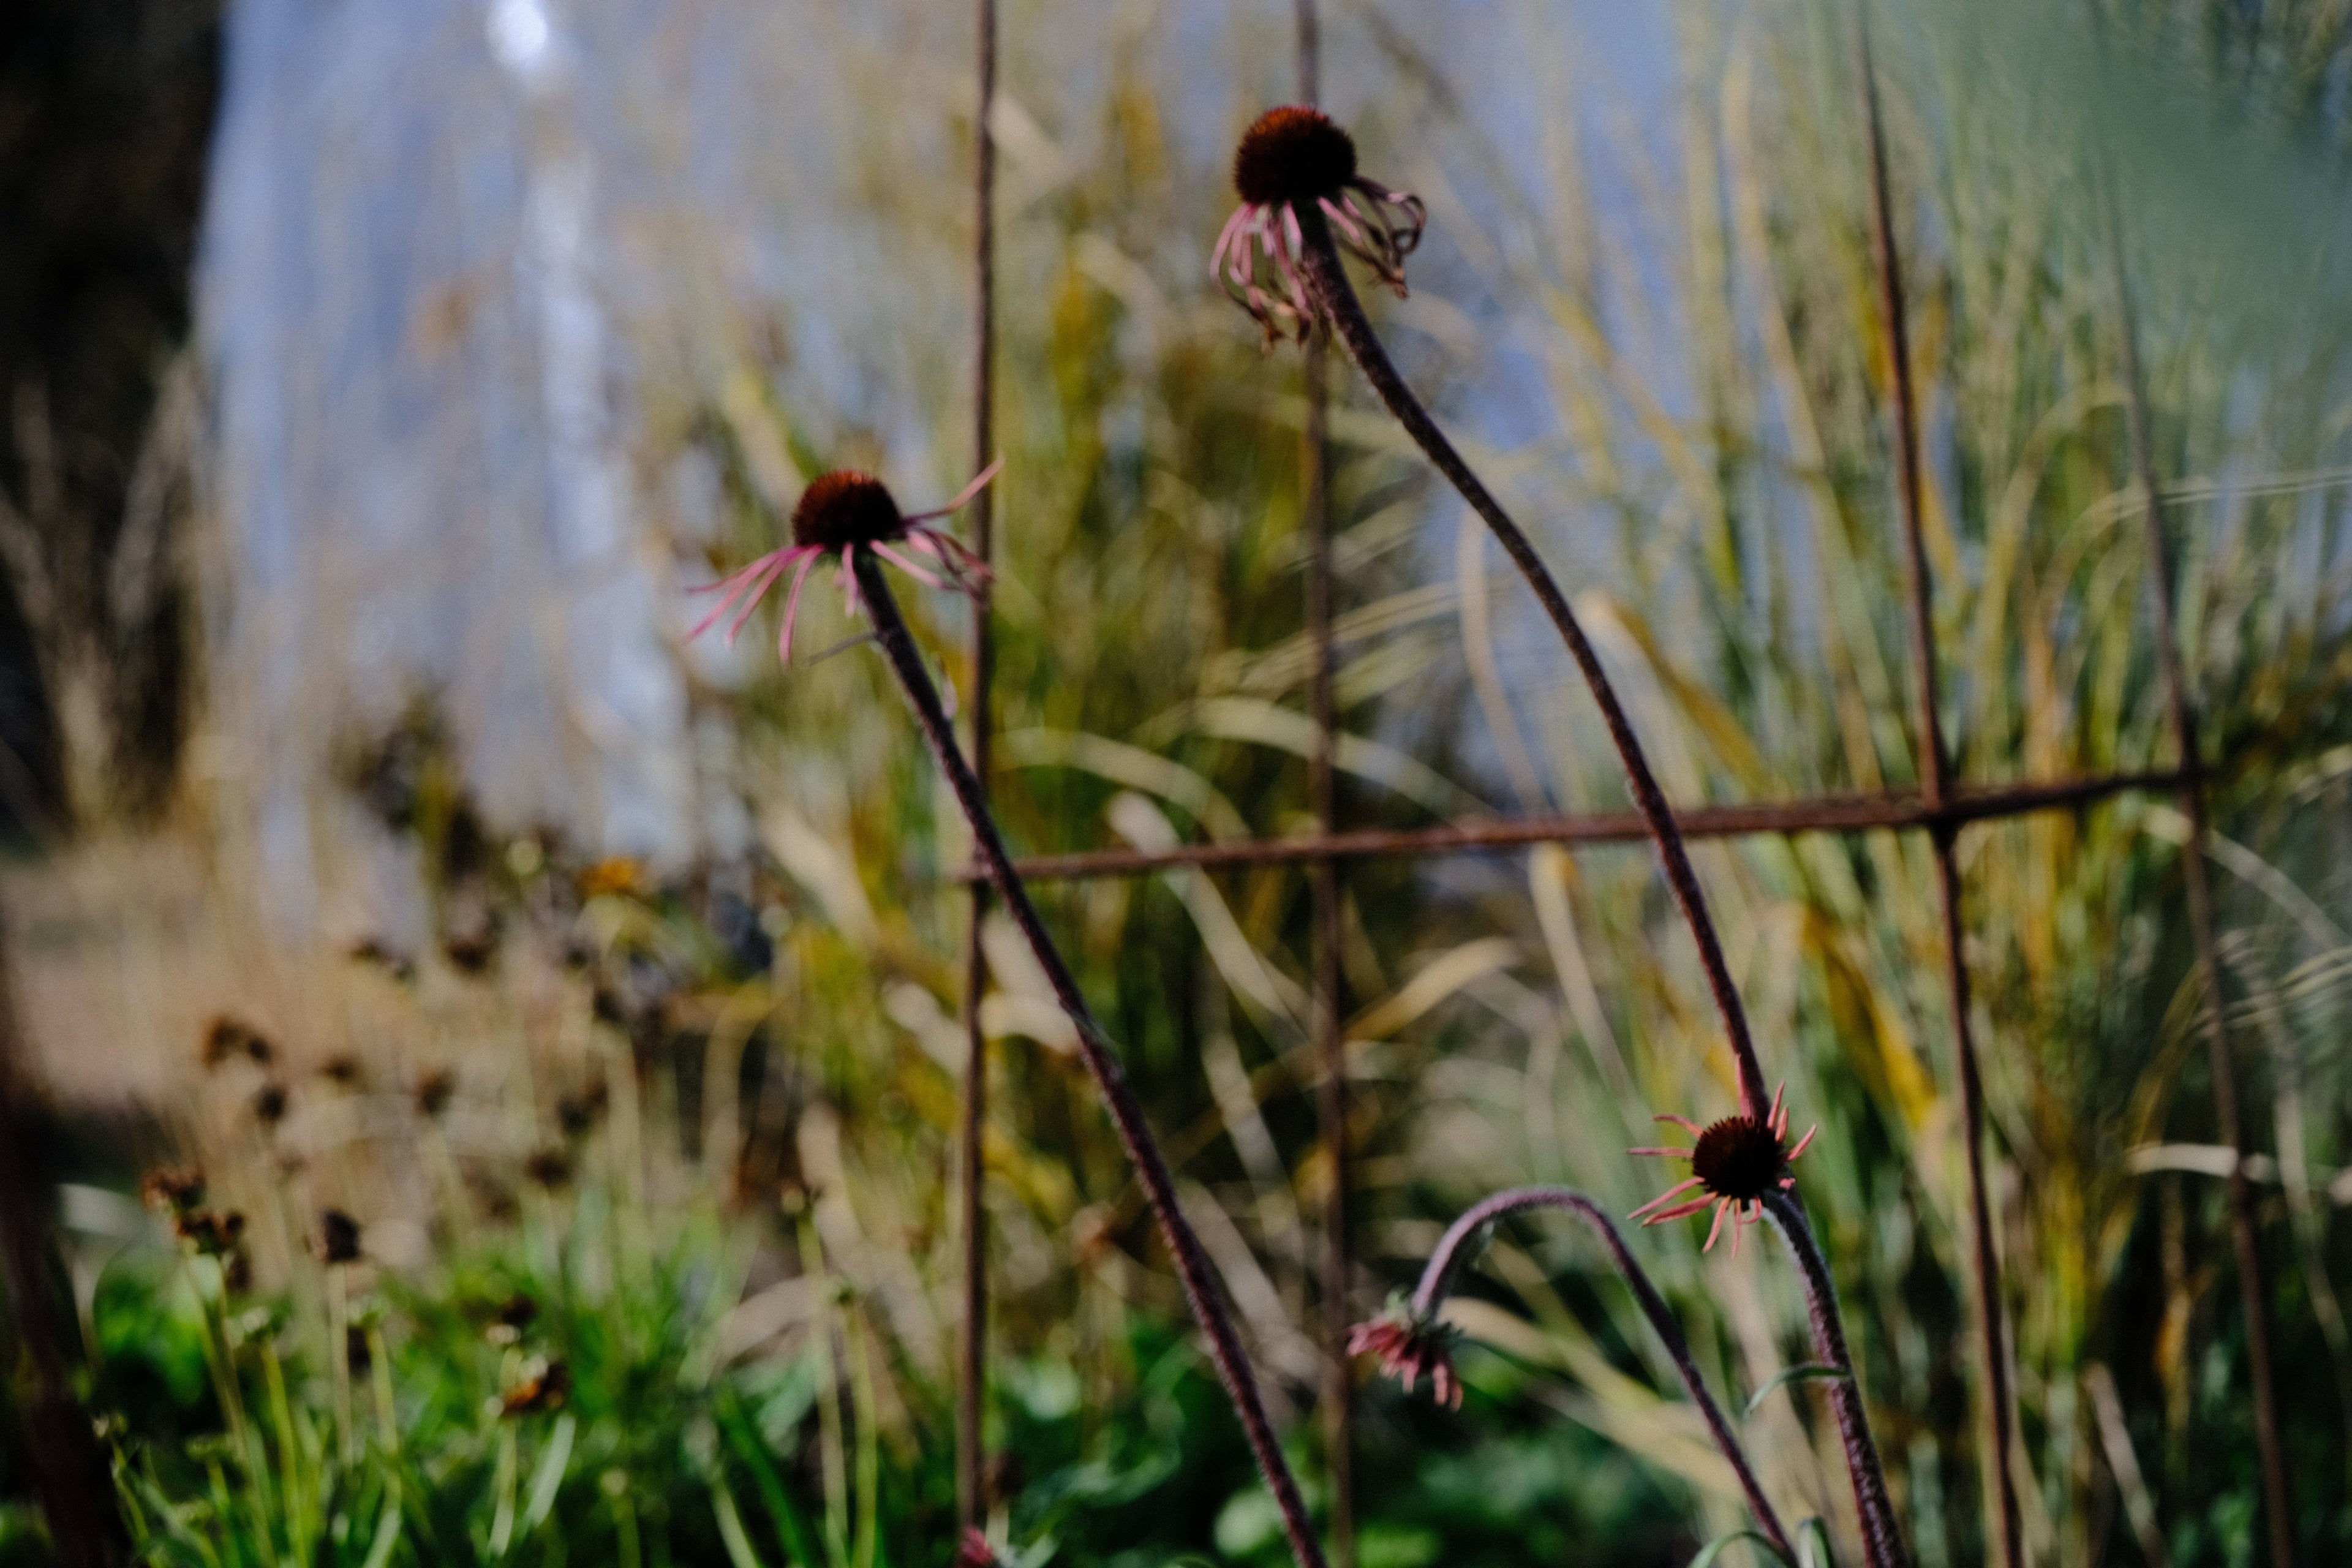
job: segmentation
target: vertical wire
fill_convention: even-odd
[[[1351,1364],[1345,1348],[1351,1322],[1350,1283],[1349,1100],[1340,1019],[1340,898],[1337,861],[1325,858],[1309,867],[1313,931],[1313,1016],[1318,1071],[1318,1120],[1322,1161],[1328,1178],[1322,1215],[1321,1290],[1324,1384],[1321,1398],[1329,1498],[1328,1542],[1336,1568],[1354,1568],[1353,1423]],[[1336,832],[1337,807],[1334,755],[1337,720],[1331,624],[1333,612],[1332,535],[1328,497],[1328,338],[1318,332],[1305,345],[1304,525],[1307,531],[1307,616],[1313,657],[1310,693],[1314,737],[1309,763],[1312,805],[1319,833]],[[1296,0],[1298,99],[1312,106],[1319,98],[1320,34],[1317,0]]]
[[[2209,828],[2197,709],[2179,645],[2170,544],[2164,524],[2134,298],[2125,260],[2119,200],[2110,174],[2105,193],[2110,258],[2119,317],[2126,391],[2128,437],[2137,483],[2141,489],[2158,658],[2168,722],[2178,752],[2178,806],[2189,824],[2183,867],[2218,1131],[2222,1142],[2237,1152],[2227,1183],[2227,1201],[2241,1291],[2272,1568],[2294,1568],[2294,1521],[2272,1369],[2270,1303],[2263,1275],[2253,1195],[2246,1168],[2252,1154],[2238,1101],[2207,865]]]
[[[1885,137],[1869,39],[1868,0],[1856,0],[1855,37],[1871,183],[1872,241],[1894,387],[1896,467],[1917,712],[1920,788],[1926,805],[1940,808],[1951,795],[1950,763],[1940,724],[1938,668],[1932,618],[1932,578],[1925,546],[1916,400],[1897,246],[1894,229]],[[2011,1397],[1998,1258],[1984,1167],[1984,1109],[1982,1085],[1970,1012],[1969,981],[1963,949],[1963,890],[1954,854],[1956,826],[1939,823],[1930,833],[1941,910],[1946,982],[1962,1107],[1981,1362],[1980,1384],[2000,1559],[2006,1568],[2023,1568],[2021,1510],[2011,1465]]]
[[[957,1407],[957,1494],[960,1523],[967,1530],[979,1524],[987,1512],[983,1418],[986,1391],[987,1289],[982,1181],[982,1139],[986,1104],[986,1044],[981,1014],[988,976],[982,933],[990,897],[984,880],[971,885],[964,1002],[966,1047],[957,1158],[962,1245],[962,1307]],[[997,0],[977,0],[977,103],[975,121],[973,471],[992,461],[995,256],[992,202],[995,152],[990,121],[996,91]],[[975,584],[971,614],[971,764],[983,792],[991,774],[993,647],[991,585],[984,571]],[[972,548],[985,568],[993,563],[992,487],[982,487],[971,504]]]

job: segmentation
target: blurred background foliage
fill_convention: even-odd
[[[184,296],[145,306],[104,419],[60,413],[67,374],[97,374],[62,305],[94,218],[6,237],[15,981],[105,1430],[152,1561],[945,1563],[962,839],[894,693],[864,651],[778,671],[756,627],[741,647],[665,651],[657,724],[615,729],[579,628],[668,649],[696,611],[679,590],[773,545],[800,481],[845,463],[882,470],[910,506],[958,486],[969,294],[970,29],[954,8],[605,1],[543,11],[570,62],[554,87],[518,53],[515,7],[430,7],[380,98],[272,93],[316,55],[259,43],[293,13],[235,12],[203,299],[213,314],[184,360]],[[2329,4],[1882,7],[1885,86],[1928,452],[1946,728],[1969,781],[2168,764],[2129,471],[2107,192],[2141,300],[2185,636],[2209,702],[2231,1007],[2262,1166],[2265,1241],[2300,1520],[2315,1561],[2352,1540],[2352,1341],[2332,1273],[2347,1203],[2346,11]],[[1577,594],[1680,802],[1908,788],[1915,778],[1849,10],[1827,0],[1664,6],[1328,0],[1333,108],[1370,171],[1431,204],[1412,296],[1375,306]],[[1225,154],[1260,107],[1289,96],[1289,7],[1006,5],[995,783],[1012,837],[1033,851],[1301,831],[1307,825],[1300,433],[1296,356],[1264,356],[1207,283]],[[2258,1486],[2178,856],[2186,826],[2166,800],[1972,827],[1961,839],[2035,1562],[2238,1563],[2252,1559]],[[1358,1309],[1409,1280],[1445,1219],[1499,1184],[1567,1180],[1620,1213],[1656,1182],[1621,1152],[1667,1110],[1705,1118],[1733,1091],[1693,957],[1643,847],[1349,864],[1344,952],[1360,1196]],[[1862,1373],[1923,1565],[1983,1561],[1980,1448],[1938,929],[1926,846],[1889,833],[1709,844],[1697,852],[1769,1068],[1819,1120],[1801,1188],[1839,1273]],[[989,928],[997,1528],[1035,1562],[1274,1561],[1283,1549],[1066,1026],[1009,931]],[[1740,1515],[1672,1375],[1581,1239],[1534,1223],[1496,1239],[1458,1306],[1461,1412],[1362,1385],[1364,1568],[1575,1557],[1677,1563]],[[1053,885],[1042,898],[1117,1034],[1311,1479],[1318,1163],[1306,1025],[1307,888],[1287,868]],[[1623,803],[1595,717],[1514,584],[1349,384],[1335,414],[1343,817],[1351,826]],[[172,45],[119,60],[70,6],[37,7],[7,74],[10,188],[82,191],[58,145],[90,147],[124,123],[111,105],[207,102],[213,18],[141,7]],[[1734,1409],[1806,1354],[1781,1259],[1676,1228],[1636,1243]],[[1802,1385],[1744,1418],[1769,1488],[1853,1559],[1834,1435]],[[119,1196],[167,1154],[243,1216],[249,1280],[185,1248]],[[289,239],[222,193],[315,187],[327,213],[418,195],[413,246],[373,229]],[[611,464],[629,524],[592,580],[537,529],[577,500],[566,464]],[[190,200],[92,204],[183,273]],[[115,583],[134,526],[155,538],[134,635],[60,563]],[[574,428],[549,367],[603,367],[609,424]],[[583,168],[597,193],[575,250],[533,226]],[[926,601],[919,630],[967,695],[961,607]],[[590,279],[594,353],[532,312]],[[190,179],[203,113],[146,126]],[[320,1213],[362,1223],[362,1259],[318,1258]],[[430,179],[305,127],[410,145]],[[0,1515],[0,1551],[38,1553],[22,1510]],[[804,647],[849,636],[821,594]]]

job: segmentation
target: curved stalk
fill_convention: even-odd
[[[1197,1321],[1276,1506],[1298,1568],[1326,1568],[1326,1560],[1291,1470],[1278,1446],[1259,1387],[1200,1240],[1178,1205],[1171,1173],[1130,1086],[1074,976],[1047,931],[1004,847],[978,779],[961,752],[929,672],[874,554],[861,551],[852,567],[877,637],[972,830],[976,850],[999,897],[1050,983],[1058,1003],[1076,1026],[1079,1055],[1097,1085],[1142,1185]]]
[[[1866,1562],[1874,1568],[1904,1568],[1909,1561],[1886,1489],[1881,1460],[1873,1436],[1843,1328],[1831,1273],[1801,1205],[1790,1194],[1775,1190],[1760,1200],[1798,1265],[1817,1356],[1846,1374],[1830,1385],[1830,1399],[1844,1450],[1863,1533]]]
[[[1510,1215],[1540,1207],[1578,1214],[1599,1235],[1669,1355],[1718,1448],[1734,1471],[1761,1531],[1785,1558],[1794,1562],[1797,1553],[1721,1409],[1706,1386],[1679,1325],[1603,1209],[1582,1193],[1566,1187],[1527,1187],[1495,1194],[1464,1213],[1446,1231],[1427,1263],[1412,1298],[1412,1310],[1418,1320],[1432,1321],[1469,1262],[1472,1238],[1484,1228]]]
[[[1302,236],[1300,266],[1316,304],[1390,412],[1486,525],[1521,573],[1562,638],[1599,706],[1627,776],[1636,808],[1654,842],[1670,888],[1692,932],[1737,1065],[1743,1114],[1762,1116],[1771,1098],[1703,891],[1673,815],[1622,703],[1564,595],[1529,541],[1476,476],[1405,384],[1374,332],[1338,255],[1327,220],[1310,203],[1293,207]]]

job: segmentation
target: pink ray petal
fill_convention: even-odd
[[[909,524],[951,514],[971,501],[1003,468],[1005,459],[999,457],[978,474],[956,496],[940,507],[907,516],[902,521]]]
[[[780,631],[778,646],[780,662],[787,666],[791,663],[791,648],[798,606],[803,590],[817,562],[818,556],[814,551],[802,559],[793,575]]]
[[[1653,1226],[1696,1214],[1722,1201],[1711,1195],[1706,1195],[1671,1209],[1654,1214],[1641,1221],[1644,1227]]]
[[[943,588],[946,584],[940,576],[929,569],[919,565],[888,545],[877,542],[870,546],[878,555],[896,565],[926,585],[934,589]]]
[[[1641,1156],[1669,1157],[1687,1159],[1694,1153],[1693,1150],[1664,1147],[1638,1147],[1626,1150],[1629,1154]]]
[[[1671,1123],[1680,1126],[1696,1136],[1702,1135],[1705,1130],[1687,1117],[1671,1113],[1654,1115],[1654,1121]]]
[[[1711,1250],[1721,1231],[1726,1215],[1733,1206],[1727,1200],[1718,1204],[1717,1214],[1702,1249],[1704,1253]],[[1738,1228],[1735,1224],[1734,1229],[1735,1246],[1737,1241]]]
[[[1666,1205],[1682,1194],[1701,1184],[1703,1179],[1694,1175],[1678,1184],[1630,1213],[1628,1218],[1640,1218],[1648,1211]]]
[[[1250,209],[1246,205],[1237,207],[1228,218],[1221,231],[1213,252],[1211,267],[1211,277],[1215,279],[1238,231],[1243,228],[1249,216]]]
[[[1731,1246],[1730,1250],[1732,1258],[1736,1259],[1738,1255],[1743,1226],[1742,1223],[1735,1210],[1731,1231]]]
[[[725,640],[731,647],[744,626],[789,563],[789,558],[781,556],[742,600],[740,609],[727,629]]]
[[[691,641],[725,616],[762,574],[769,572],[774,563],[789,551],[776,551],[761,556],[717,583],[700,585],[688,592],[708,592],[725,587],[725,596],[688,633],[687,639]],[[756,604],[758,595],[755,592],[751,602]]]
[[[1803,1136],[1787,1156],[1787,1160],[1791,1163],[1801,1155],[1811,1143],[1818,1131],[1818,1124],[1814,1124]]]

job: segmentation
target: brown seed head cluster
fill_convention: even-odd
[[[877,479],[861,471],[845,469],[826,472],[810,483],[797,504],[791,521],[793,544],[835,553],[850,546],[889,542],[899,538],[906,529],[902,514],[887,488]]]
[[[1255,121],[1239,144],[1234,160],[1234,184],[1243,201],[1256,206],[1311,202],[1336,196],[1357,174],[1357,153],[1350,136],[1319,110],[1301,106],[1282,106],[1266,111]]]
[[[1700,1134],[1691,1155],[1691,1170],[1711,1195],[1745,1202],[1761,1198],[1776,1188],[1787,1170],[1787,1155],[1780,1135],[1767,1119],[1734,1116],[1713,1122]]]
[[[320,1226],[320,1254],[328,1264],[344,1264],[357,1261],[361,1257],[362,1226],[354,1218],[341,1209],[330,1208],[322,1212]]]
[[[206,1192],[205,1180],[202,1172],[192,1167],[158,1167],[148,1172],[142,1179],[142,1194],[148,1206],[175,1218],[184,1215],[201,1205]]]

